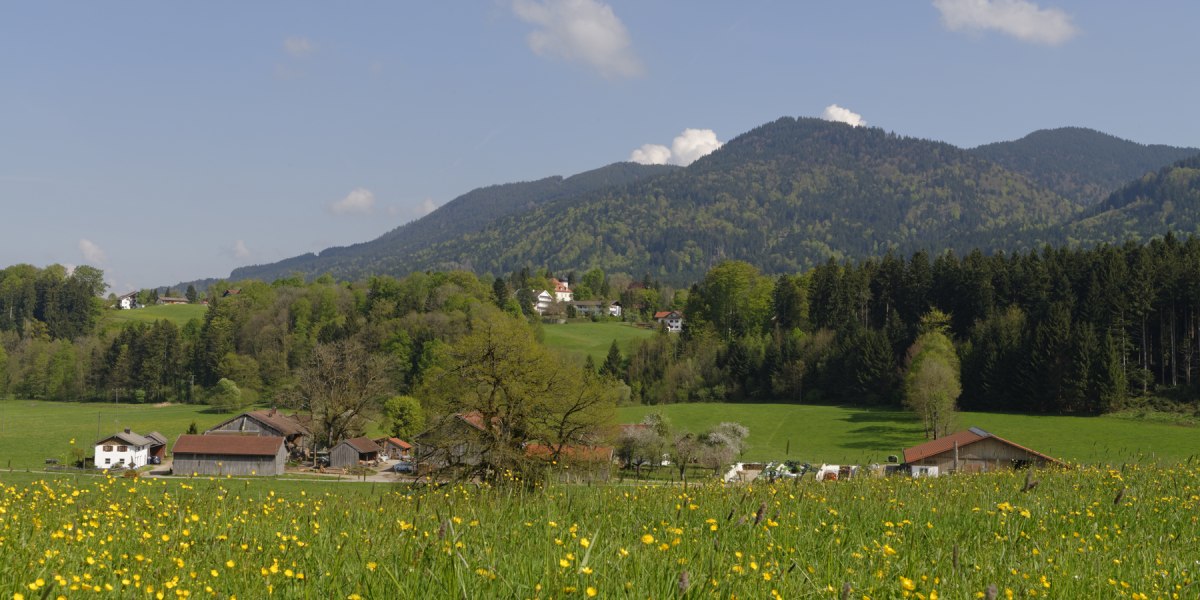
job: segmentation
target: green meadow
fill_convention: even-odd
[[[629,323],[615,322],[571,322],[564,324],[546,325],[541,328],[544,333],[544,343],[550,347],[591,356],[598,366],[602,364],[613,341],[616,341],[623,354],[627,356],[634,341],[649,338],[656,334],[656,330],[636,327]]]
[[[165,406],[145,404],[81,403],[25,400],[0,400],[0,468],[9,469],[41,468],[47,458],[67,460],[73,447],[80,447],[90,457],[93,443],[101,437],[128,428],[142,434],[157,431],[163,434],[171,443],[194,422],[201,431],[226,419],[231,415],[211,413],[207,406],[178,404]]]
[[[766,404],[693,403],[661,406],[632,406],[618,409],[619,421],[626,423],[638,422],[649,412],[662,412],[678,430],[700,432],[723,421],[736,421],[750,428],[748,447],[742,456],[746,460],[795,460],[814,463],[858,463],[885,462],[888,455],[900,455],[903,449],[925,441],[920,423],[904,411],[812,405]],[[1193,427],[1107,416],[1099,417],[1052,416],[964,412],[957,417],[958,428],[979,427],[1001,437],[1068,462],[1119,464],[1127,462],[1177,462],[1200,453],[1200,430]]]
[[[105,328],[116,326],[123,326],[134,322],[151,323],[164,319],[171,321],[181,327],[192,319],[203,319],[208,306],[198,304],[181,304],[179,305],[157,305],[128,310],[104,309],[102,320]]]

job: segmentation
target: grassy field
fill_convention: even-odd
[[[188,304],[184,305],[157,305],[129,310],[122,310],[108,309],[103,312],[103,321],[104,327],[122,326],[135,322],[152,323],[156,321],[166,319],[181,327],[193,318],[203,320],[207,306],[198,304]]]
[[[638,422],[648,413],[658,411],[666,415],[677,429],[698,432],[724,421],[735,421],[747,426],[751,433],[744,458],[750,460],[778,460],[789,458],[803,462],[856,463],[884,462],[888,455],[900,455],[903,448],[924,442],[921,425],[906,412],[828,406],[773,404],[679,404],[675,405],[624,407],[618,410],[621,422]],[[976,426],[1002,437],[1052,456],[1072,462],[1119,464],[1123,462],[1180,461],[1200,453],[1200,428],[1109,417],[1041,416],[961,412],[957,421],[960,428]]]
[[[47,458],[65,459],[69,456],[73,447],[82,447],[90,457],[93,443],[100,437],[129,428],[138,433],[144,434],[156,430],[163,434],[171,443],[194,422],[201,431],[229,417],[225,414],[207,413],[208,407],[201,405],[176,405],[164,406],[100,403],[75,403],[26,400],[0,400],[0,468],[41,468]]]
[[[1200,468],[1182,465],[1171,467],[1086,468],[1037,472],[1039,486],[1023,493],[1024,473],[1009,472],[931,479],[891,478],[822,483],[807,479],[771,486],[557,486],[527,490],[522,486],[427,486],[211,479],[153,480],[79,476],[35,479],[33,474],[0,474],[0,589],[16,598],[105,597],[332,598],[797,598],[984,598],[992,585],[997,598],[1196,598],[1195,548],[1200,547]]]
[[[571,322],[566,324],[556,325],[545,325],[543,328],[545,345],[555,348],[591,355],[597,365],[602,364],[613,341],[616,340],[623,353],[627,356],[632,342],[655,335],[655,330],[635,327],[631,324],[618,322]]]

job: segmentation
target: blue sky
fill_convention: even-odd
[[[788,115],[856,119],[898,133],[968,146],[1020,137],[1039,128],[1082,125],[1144,143],[1200,146],[1200,77],[1194,75],[1200,4],[1193,1],[1139,3],[1054,0],[948,0],[889,2],[698,2],[563,0],[487,0],[477,2],[7,3],[0,14],[0,264],[90,264],[104,269],[114,292],[227,274],[234,268],[371,239],[477,186],[575,173],[632,157],[683,164],[754,126]]]

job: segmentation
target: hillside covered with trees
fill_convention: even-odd
[[[1143,145],[1079,127],[1040,131],[1019,140],[963,150],[944,143],[899,136],[876,128],[860,128],[814,119],[788,117],[764,125],[731,140],[720,149],[685,168],[620,163],[572,177],[480,188],[456,199],[425,217],[369,242],[234,271],[234,278],[276,279],[298,273],[310,279],[327,272],[342,280],[384,274],[399,277],[414,271],[468,270],[482,275],[508,273],[530,265],[583,270],[594,268],[686,285],[724,259],[746,260],[769,273],[797,272],[833,259],[879,258],[889,251],[903,255],[918,251],[1026,251],[1046,244],[1121,240],[1128,230],[1123,220],[1093,218],[1102,197],[1119,186],[1200,150]],[[1195,231],[1196,222],[1183,210],[1172,223],[1183,231]],[[1077,219],[1090,219],[1087,236],[1074,233]]]

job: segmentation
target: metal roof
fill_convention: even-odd
[[[179,436],[173,449],[173,454],[199,454],[222,455],[257,456],[275,456],[284,442],[284,437],[272,436],[258,436],[194,435],[184,434]]]

